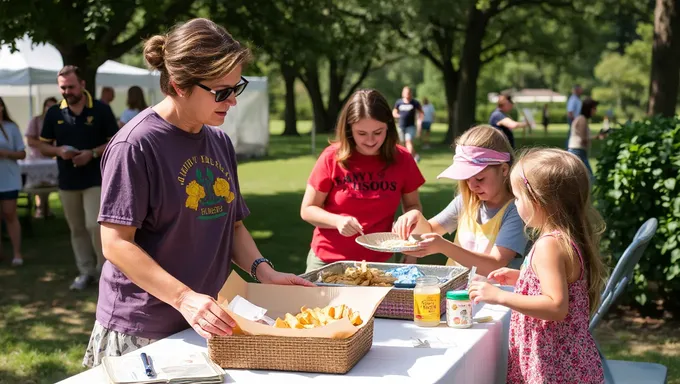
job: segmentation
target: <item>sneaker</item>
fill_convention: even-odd
[[[23,264],[23,259],[21,258],[14,258],[11,263],[13,267],[22,266]]]
[[[92,280],[92,277],[88,275],[79,275],[79,276],[75,278],[69,289],[72,290],[78,290],[80,291],[86,289]]]
[[[417,164],[418,163],[420,162],[420,155],[416,154],[414,157],[414,158]]]

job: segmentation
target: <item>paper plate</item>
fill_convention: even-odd
[[[355,240],[357,243],[368,249],[374,250],[374,251],[391,253],[400,252],[415,251],[420,248],[417,244],[406,246],[388,246],[383,245],[383,242],[391,240],[402,240],[397,234],[390,232],[381,232],[379,233],[375,233],[358,236]]]

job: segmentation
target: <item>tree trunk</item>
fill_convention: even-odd
[[[329,131],[333,129],[336,120],[342,107],[341,104],[341,95],[345,76],[342,70],[339,66],[337,60],[333,59],[329,59],[329,91],[327,115],[327,124],[330,124]]]
[[[459,78],[458,72],[454,70],[449,57],[444,62],[443,75],[448,117],[448,128],[444,140],[446,144],[452,144],[455,137],[455,121],[457,98],[457,93]]]
[[[285,125],[282,135],[287,136],[299,136],[296,123],[297,121],[296,112],[295,81],[297,76],[297,72],[292,66],[284,64],[280,65],[281,72],[285,82],[285,87],[286,91],[285,96],[285,108],[284,117]]]
[[[477,82],[482,64],[481,60],[482,44],[488,22],[488,17],[474,6],[469,18],[465,36],[465,41],[461,58],[458,78],[459,78],[457,94],[456,112],[454,116],[454,138],[475,124]]]
[[[313,110],[314,128],[318,133],[330,132],[330,124],[328,124],[327,111],[324,103],[319,80],[319,71],[317,63],[308,64],[305,68],[305,73],[302,79],[304,85],[308,92],[312,105]]]
[[[654,39],[652,57],[648,114],[653,115],[660,114],[667,117],[675,116],[680,78],[680,0],[656,0],[654,31]]]

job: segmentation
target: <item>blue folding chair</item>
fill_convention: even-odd
[[[632,242],[627,248],[617,264],[606,285],[600,306],[590,322],[589,329],[592,333],[611,306],[619,297],[633,277],[634,269],[638,263],[656,231],[658,224],[657,219],[653,218],[646,221],[638,230]],[[607,360],[602,353],[598,344],[598,351],[603,364],[606,384],[622,384],[626,383],[645,384],[665,384],[667,380],[667,368],[662,364],[614,360]]]
[[[635,267],[638,263],[645,251],[657,229],[658,224],[657,219],[651,218],[644,223],[638,230],[631,243],[626,249],[616,265],[606,285],[601,297],[601,303],[597,311],[591,320],[589,326],[589,331],[593,331],[610,308],[613,303],[618,299],[632,279]]]

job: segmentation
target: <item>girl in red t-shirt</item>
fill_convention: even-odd
[[[405,148],[398,145],[398,134],[391,109],[385,98],[377,90],[359,90],[352,95],[342,110],[337,123],[335,140],[322,152],[311,173],[301,207],[301,218],[316,226],[307,260],[307,271],[319,268],[328,263],[345,260],[377,262],[384,262],[391,258],[390,254],[371,251],[355,243],[355,236],[360,233],[390,232],[398,207],[402,205],[405,212],[422,209],[417,189],[426,182],[414,160]],[[406,262],[415,260],[410,258]]]

